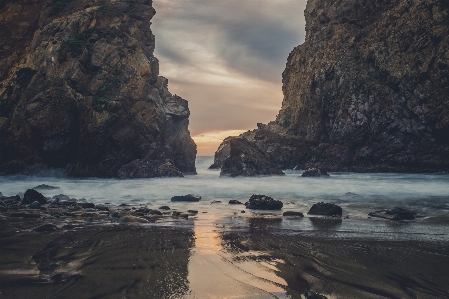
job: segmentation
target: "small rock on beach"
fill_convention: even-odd
[[[330,203],[319,202],[319,203],[313,205],[310,209],[308,213],[310,215],[333,216],[341,216],[342,214],[342,209],[340,206]]]
[[[415,218],[415,213],[412,212],[398,207],[389,210],[387,209],[372,212],[368,214],[369,216],[374,217],[381,218],[398,221],[399,220],[414,220]]]
[[[23,204],[31,204],[36,201],[41,204],[47,204],[47,198],[44,196],[39,192],[33,189],[29,189],[25,192],[24,197],[22,203]]]
[[[246,208],[250,209],[259,210],[278,210],[282,209],[283,205],[283,204],[280,200],[275,200],[271,197],[264,195],[255,195],[255,194],[250,197],[249,201],[245,203]]]

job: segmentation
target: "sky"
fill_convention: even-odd
[[[156,10],[156,15],[152,20],[152,30],[156,37],[156,46],[155,55],[160,61],[160,74],[168,79],[170,92],[188,100],[191,114],[189,129],[196,143],[199,156],[211,156],[225,137],[237,135],[256,128],[258,123],[267,123],[274,120],[281,107],[282,99],[282,73],[285,67],[288,55],[296,45],[303,43],[305,36],[304,10],[307,0],[153,0],[153,6]]]

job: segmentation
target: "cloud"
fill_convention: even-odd
[[[255,128],[257,122],[265,123],[274,119],[281,106],[282,98],[281,76],[289,53],[299,44],[303,42],[305,35],[304,29],[305,25],[303,13],[307,0],[154,0],[153,4],[157,12],[152,21],[152,30],[156,37],[156,47],[155,56],[160,60],[160,73],[169,79],[169,90],[188,100],[191,112],[190,123],[191,134],[197,136],[205,132],[225,132],[231,130],[245,130]]]

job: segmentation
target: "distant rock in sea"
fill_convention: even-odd
[[[316,168],[310,168],[308,169],[302,173],[301,177],[329,177],[329,175],[326,171]]]
[[[151,20],[155,14],[151,1],[118,1],[106,0],[99,3],[86,0],[72,1],[17,1],[7,0],[1,2],[0,25],[2,36],[0,44],[0,172],[8,174],[21,173],[32,174],[37,165],[65,170],[67,175],[85,177],[117,177],[124,178],[179,177],[185,174],[195,174],[196,147],[188,129],[190,112],[187,101],[169,92],[167,79],[159,75],[159,60],[154,56],[155,38],[151,29]]]
[[[230,177],[243,176],[270,175],[284,175],[281,168],[277,166],[269,155],[260,150],[244,138],[236,137],[230,137],[225,140],[215,155],[215,160],[211,168],[214,168],[221,163],[221,169],[220,176],[232,176]]]
[[[306,38],[304,43],[294,48],[288,57],[287,64],[282,76],[284,99],[276,120],[265,125],[258,124],[258,129],[241,134],[238,138],[247,140],[251,149],[244,157],[251,162],[264,153],[273,164],[283,169],[316,167],[332,171],[387,172],[449,172],[449,57],[447,51],[449,47],[449,6],[443,1],[408,0],[388,1],[367,0],[363,2],[352,0],[337,2],[322,0],[309,0],[305,11],[306,25]],[[225,139],[216,152],[213,168],[224,167],[226,158],[233,156],[227,148],[230,139]]]
[[[43,184],[36,186],[31,189],[45,190],[48,190],[59,189],[59,187],[52,186],[44,184]]]
[[[188,195],[177,196],[173,196],[171,199],[172,202],[182,201],[187,202],[196,202],[200,201],[201,197],[201,196],[190,194],[186,194]]]

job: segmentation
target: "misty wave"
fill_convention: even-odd
[[[187,194],[197,194],[202,196],[201,204],[205,210],[212,209],[210,203],[214,200],[221,200],[226,206],[220,208],[224,212],[243,207],[232,208],[225,203],[229,200],[234,199],[244,202],[253,194],[265,194],[284,202],[284,210],[296,210],[306,213],[313,204],[320,201],[335,203],[343,207],[343,214],[354,219],[366,219],[368,213],[374,210],[398,206],[411,210],[423,216],[418,221],[440,220],[449,222],[449,174],[341,173],[330,173],[330,178],[301,178],[302,170],[287,170],[285,176],[245,177],[219,177],[219,170],[207,170],[214,157],[197,157],[198,175],[189,175],[182,178],[160,178],[127,180],[91,178],[83,179],[66,177],[64,171],[42,167],[36,167],[26,175],[0,177],[0,192],[7,196],[23,193],[29,188],[42,184],[61,187],[57,190],[41,190],[44,195],[50,197],[62,193],[72,198],[85,198],[95,203],[107,203],[117,204],[137,202],[154,207],[169,203],[172,196]]]

